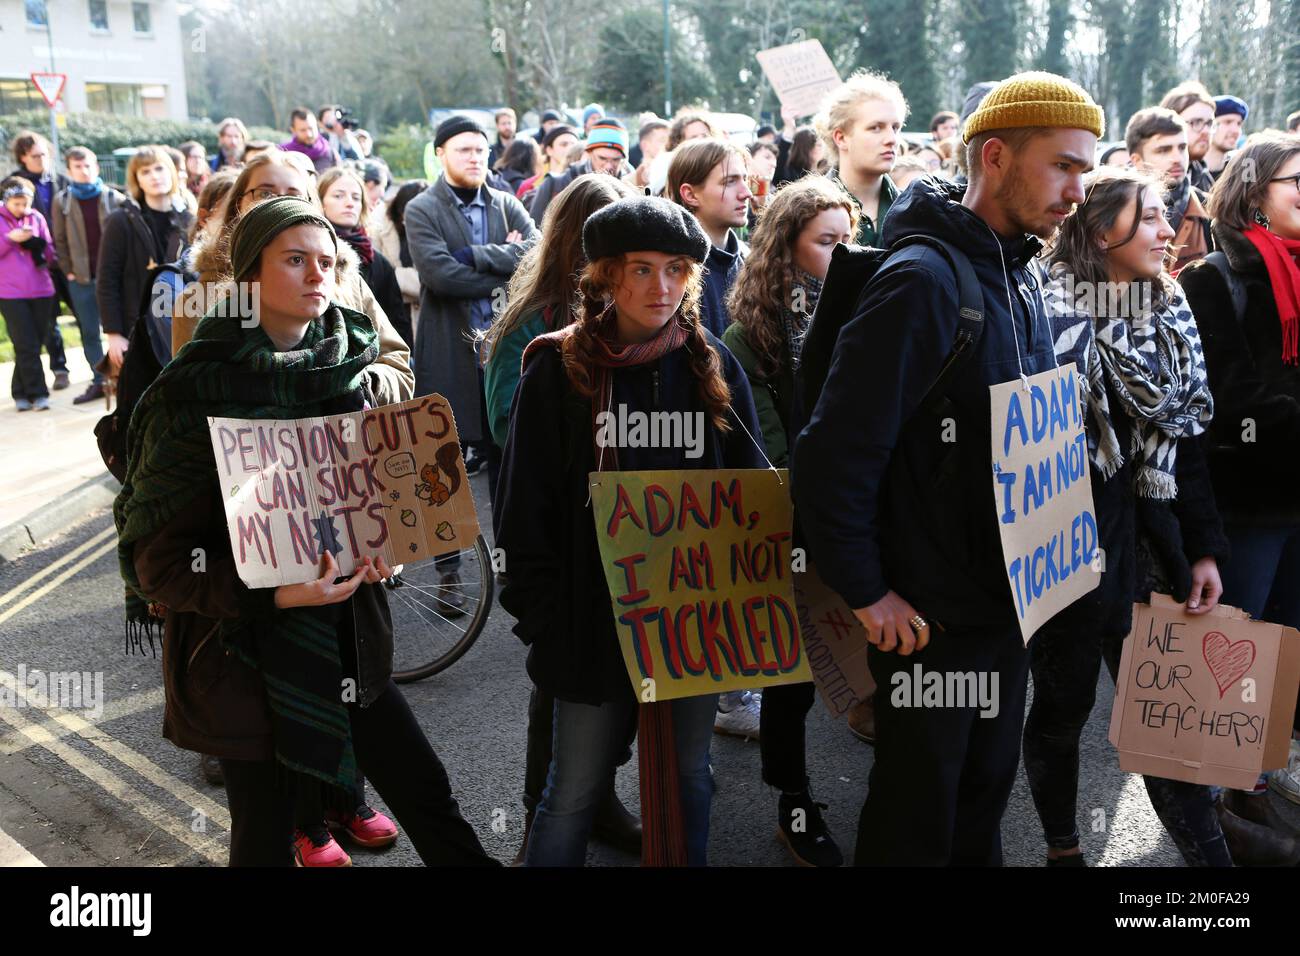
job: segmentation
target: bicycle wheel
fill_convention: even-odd
[[[427,678],[444,670],[465,654],[479,636],[490,613],[494,591],[494,579],[487,543],[481,534],[473,547],[416,564],[404,565],[385,583],[393,622],[394,640],[393,679],[400,684]],[[445,600],[462,601],[461,614],[452,613]],[[453,571],[459,575],[459,583],[443,583],[444,575]]]

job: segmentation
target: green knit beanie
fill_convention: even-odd
[[[305,223],[319,226],[327,230],[337,251],[338,240],[332,224],[308,201],[296,196],[280,196],[258,203],[242,216],[234,227],[230,242],[230,259],[233,277],[237,281],[241,281],[257,268],[261,252],[278,234],[288,228]]]

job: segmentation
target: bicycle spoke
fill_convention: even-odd
[[[406,586],[410,587],[431,598],[438,598],[438,595],[422,586],[414,584],[410,582],[406,582]],[[477,604],[479,599],[463,592],[459,592],[464,596],[472,600]],[[434,588],[437,590],[452,590],[445,588]]]
[[[397,589],[389,593],[394,593],[409,606],[413,604],[423,608],[428,612],[457,630],[464,634],[468,629],[460,627],[444,616],[421,602],[408,596],[401,594],[400,589]]]

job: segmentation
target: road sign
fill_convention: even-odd
[[[53,108],[61,96],[67,80],[67,75],[62,73],[34,72],[30,74],[31,80],[49,107]]]

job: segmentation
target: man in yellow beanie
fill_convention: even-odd
[[[1001,861],[1000,822],[1017,770],[1029,662],[1004,567],[992,481],[989,387],[1055,367],[1051,326],[1042,301],[1035,254],[1084,196],[1082,183],[1104,126],[1103,111],[1081,87],[1057,75],[1025,72],[999,83],[965,122],[969,187],[922,178],[901,194],[882,223],[881,245],[920,235],[947,248],[915,241],[897,246],[871,279],[839,334],[828,378],[792,455],[793,492],[809,552],[823,578],[854,608],[870,639],[869,663],[876,685],[876,759],[859,828],[856,861],[859,865],[998,865]],[[959,313],[957,269],[968,265],[983,321]]]

